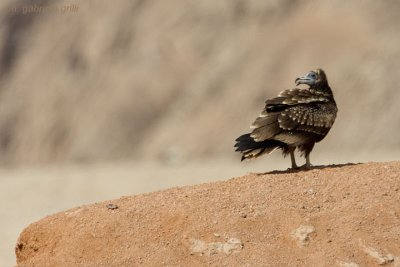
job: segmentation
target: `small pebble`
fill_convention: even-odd
[[[113,209],[118,209],[119,207],[117,205],[113,204],[109,204],[106,206],[108,209],[115,210]]]

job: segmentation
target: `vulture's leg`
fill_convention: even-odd
[[[290,148],[289,150],[291,161],[292,168],[294,169],[298,168],[298,167],[295,160],[294,152],[295,148]]]
[[[304,151],[306,162],[302,167],[302,168],[309,169],[312,167],[310,160],[310,154],[314,146],[314,143],[310,143],[312,144],[308,144],[304,146],[303,145]]]
[[[310,159],[310,155],[308,155],[310,154],[306,155],[305,159],[306,157],[306,162],[305,167],[307,168],[311,168],[312,164],[311,166]]]

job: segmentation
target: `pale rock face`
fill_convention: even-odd
[[[302,225],[296,229],[292,232],[292,236],[296,239],[298,240],[298,244],[302,246],[305,246],[310,240],[310,235],[316,231],[315,227],[311,225]]]
[[[240,239],[236,238],[230,238],[225,242],[207,242],[197,239],[192,239],[191,242],[190,252],[193,253],[205,254],[209,256],[213,254],[221,253],[228,254],[239,252],[243,247],[243,245]]]

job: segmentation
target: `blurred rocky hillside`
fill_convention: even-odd
[[[338,102],[339,114],[336,123],[328,136],[316,149],[336,153],[380,151],[391,153],[400,151],[400,111],[400,93],[397,80],[400,76],[400,1],[337,1],[187,0],[158,1],[146,0],[95,1],[91,0],[49,1],[9,0],[0,2],[0,160],[3,164],[50,163],[131,159],[152,159],[173,161],[223,157],[228,158],[240,157],[233,152],[233,139],[246,131],[263,106],[265,99],[277,95],[281,90],[294,87],[294,78],[318,66],[325,69]]]

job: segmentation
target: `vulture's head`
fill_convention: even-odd
[[[309,85],[310,87],[314,87],[315,85],[322,84],[327,84],[327,78],[325,72],[321,69],[315,69],[317,70],[313,70],[300,77],[295,80],[296,85],[305,84]]]

